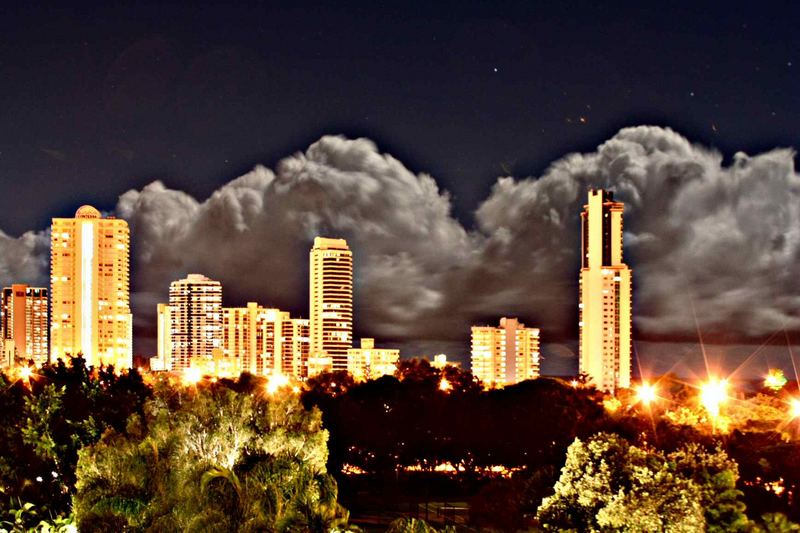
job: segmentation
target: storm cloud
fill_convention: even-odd
[[[230,305],[252,300],[307,314],[307,253],[315,235],[345,237],[355,252],[357,331],[398,342],[427,341],[460,341],[467,338],[470,324],[512,314],[542,328],[544,336],[575,338],[579,244],[579,215],[589,187],[611,188],[625,204],[625,259],[634,269],[635,326],[642,337],[689,335],[697,328],[743,338],[768,334],[780,328],[800,329],[800,287],[797,282],[800,241],[800,179],[794,169],[794,151],[778,149],[752,157],[739,153],[727,164],[719,152],[696,145],[669,129],[643,126],[624,129],[590,153],[566,155],[538,177],[498,179],[487,199],[476,210],[473,228],[453,218],[450,199],[430,175],[416,174],[368,140],[326,136],[308,148],[281,161],[274,171],[261,166],[226,184],[203,201],[158,182],[121,194],[114,213],[128,221],[132,228],[134,309],[137,329],[144,338],[151,333],[156,302],[166,299],[169,282],[193,271],[221,280]],[[40,283],[47,279],[47,234],[41,231],[14,239],[0,233],[0,282],[29,281]]]

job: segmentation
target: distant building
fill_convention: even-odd
[[[290,313],[272,308],[264,308],[251,301],[243,308],[223,308],[223,350],[225,355],[239,360],[241,369],[257,375],[272,375],[281,374],[301,379],[306,376],[309,345],[308,320],[290,317]]]
[[[193,359],[212,359],[216,350],[222,348],[223,335],[222,320],[222,286],[219,282],[198,274],[190,274],[185,278],[171,283],[169,294],[169,305],[160,304],[158,308],[158,351],[158,359],[164,361],[167,371],[182,371],[190,367]]]
[[[0,340],[12,341],[13,355],[10,366],[14,366],[15,360],[33,360],[37,366],[49,361],[48,332],[49,326],[48,289],[44,288],[30,287],[23,284],[16,284],[3,289],[0,304]]]
[[[580,273],[579,330],[580,334],[579,351],[579,370],[591,377],[591,383],[601,390],[613,393],[617,388],[630,388],[631,366],[631,271],[623,261],[623,203],[613,201],[613,193],[603,190],[589,190],[588,201],[581,215],[582,229],[582,267]]]
[[[370,338],[362,338],[360,348],[352,348],[348,350],[348,365],[347,370],[353,377],[357,381],[361,381],[378,378],[384,375],[393,375],[397,367],[399,360],[399,349],[376,349],[374,345],[374,339]]]
[[[150,359],[150,369],[153,371],[167,371],[172,363],[172,309],[168,304],[160,303],[157,306],[157,356]]]
[[[433,356],[433,360],[431,362],[431,366],[438,369],[442,369],[449,365],[450,366],[459,367],[461,363],[454,361],[448,361],[447,355],[442,353]]]
[[[283,332],[284,330],[282,365],[283,374],[293,376],[299,379],[305,379],[308,375],[308,362],[310,351],[310,327],[308,319],[298,318],[293,318],[283,324]]]
[[[498,327],[486,326],[475,326],[471,328],[471,364],[473,376],[482,381],[486,387],[510,385],[524,380],[537,378],[539,374],[540,341],[539,336],[540,330],[536,328],[528,328],[516,318],[502,317]]]
[[[0,361],[0,369],[9,369],[15,367],[15,354],[16,350],[14,341],[9,339],[0,339],[0,348],[2,351]]]
[[[132,367],[132,317],[130,307],[129,266],[130,236],[127,222],[109,217],[104,219],[98,210],[90,206],[82,206],[73,218],[53,218],[51,228],[51,355],[53,360],[82,354],[88,365],[111,364],[119,369]]]
[[[310,253],[310,353],[311,357],[317,360],[330,358],[332,370],[347,370],[348,351],[352,346],[353,312],[353,261],[352,254],[345,240],[316,237]]]

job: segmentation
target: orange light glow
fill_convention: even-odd
[[[199,382],[202,378],[202,374],[200,369],[196,367],[190,367],[183,370],[183,380],[185,384],[189,385],[193,385]]]
[[[714,378],[701,386],[701,392],[700,399],[702,404],[711,417],[715,418],[719,417],[720,407],[728,398],[727,392],[728,384],[727,379],[718,379]]]
[[[644,405],[648,406],[657,399],[656,389],[655,385],[644,382],[636,389],[638,401]]]
[[[33,373],[32,369],[29,367],[23,367],[19,369],[20,378],[26,382],[29,382],[31,377]]]
[[[439,383],[439,390],[445,392],[449,392],[452,388],[452,386],[447,378],[442,377]]]
[[[269,394],[273,394],[281,388],[289,384],[289,378],[282,374],[276,374],[269,377],[266,387],[266,389]]]
[[[790,402],[790,414],[792,418],[796,418],[800,417],[800,399],[796,398],[792,398]]]

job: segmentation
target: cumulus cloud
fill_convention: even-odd
[[[740,153],[726,166],[720,153],[695,145],[669,129],[645,127],[625,128],[591,153],[566,155],[537,178],[500,178],[475,214],[475,229],[470,231],[452,216],[450,199],[428,174],[416,174],[368,140],[326,136],[308,148],[281,161],[275,170],[260,167],[226,184],[203,202],[159,182],[122,194],[114,211],[131,224],[133,235],[133,301],[140,333],[152,328],[155,302],[165,299],[170,280],[198,271],[223,282],[227,302],[236,303],[252,300],[306,314],[308,249],[315,235],[341,236],[349,240],[356,257],[357,330],[397,341],[463,341],[474,321],[494,321],[499,315],[514,315],[543,328],[546,337],[575,337],[579,243],[579,214],[589,187],[609,187],[625,205],[625,255],[634,270],[635,322],[641,336],[686,334],[695,330],[695,317],[705,332],[730,332],[734,337],[759,336],[784,326],[799,329],[800,293],[796,284],[800,229],[800,180],[793,167],[794,152],[778,149],[752,157]],[[0,234],[0,281],[46,279],[47,235],[30,233],[15,240]]]

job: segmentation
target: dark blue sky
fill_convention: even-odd
[[[672,2],[654,5],[644,2],[522,2],[314,3],[231,5],[194,3],[186,6],[139,2],[125,6],[48,7],[38,3],[6,4],[0,24],[0,229],[12,234],[48,226],[50,217],[71,214],[76,206],[89,201],[110,210],[121,192],[157,179],[201,197],[260,162],[270,165],[328,133],[370,137],[414,170],[429,172],[454,195],[456,214],[465,224],[498,175],[534,176],[563,153],[592,149],[623,126],[646,123],[671,126],[694,141],[718,148],[728,157],[740,149],[752,153],[778,146],[797,146],[800,135],[800,40],[796,26],[800,13],[799,2]]]

